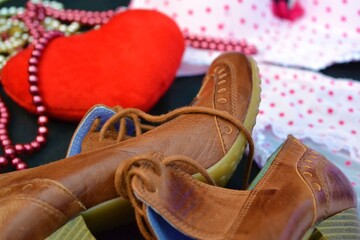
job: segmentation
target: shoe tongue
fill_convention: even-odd
[[[213,108],[213,101],[209,101],[209,99],[213,99],[214,97],[215,81],[214,83],[213,77],[209,74],[207,74],[204,78],[201,88],[199,91],[199,92],[194,99],[191,104],[193,106],[201,106],[206,107]]]
[[[66,157],[70,157],[75,155],[97,149],[103,147],[111,145],[116,143],[116,138],[107,138],[100,142],[99,139],[99,132],[95,132],[91,131],[96,119],[100,119],[100,123],[98,128],[101,128],[106,121],[116,113],[115,109],[102,105],[97,105],[90,109],[85,115],[75,131],[71,140]],[[134,132],[134,127],[133,123],[129,120],[127,120],[127,134],[130,135]],[[117,136],[118,126],[115,126],[115,131],[109,133],[109,135]]]

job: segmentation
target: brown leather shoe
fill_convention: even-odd
[[[194,162],[185,157],[172,157],[163,159],[162,163],[154,160],[152,156],[148,157],[144,156],[126,160],[122,163],[117,172],[116,181],[117,190],[121,196],[129,198],[135,207],[139,226],[146,239],[152,239],[154,235],[159,239],[227,239],[360,239],[360,223],[356,209],[356,197],[351,184],[342,172],[323,156],[308,148],[293,137],[289,137],[287,141],[275,152],[247,190],[232,190],[209,185],[198,181],[172,164],[181,161],[195,167]],[[205,170],[201,173],[206,175]]]
[[[152,239],[153,235],[160,239],[309,239],[334,239],[360,239],[360,223],[356,209],[356,198],[351,184],[341,171],[320,154],[308,148],[290,136],[280,149],[274,153],[267,164],[247,190],[243,191],[226,189],[208,185],[197,181],[173,164],[181,161],[199,169],[211,183],[211,178],[195,162],[184,156],[169,157],[159,161],[154,161],[154,157],[142,156],[126,160],[121,164],[116,176],[116,186],[120,195],[130,199],[135,208],[139,226],[146,239]]]
[[[235,169],[241,157],[246,146],[247,139],[251,139],[250,133],[254,125],[260,99],[260,84],[256,65],[253,60],[236,53],[228,53],[217,58],[211,66],[205,78],[201,89],[194,101],[193,106],[179,109],[159,117],[153,117],[134,109],[127,109],[114,116],[109,123],[98,135],[103,138],[107,137],[106,131],[114,120],[119,119],[120,123],[119,141],[126,137],[124,130],[126,123],[125,117],[133,117],[136,127],[137,137],[122,141],[114,145],[91,151],[35,168],[1,175],[0,180],[0,239],[42,239],[49,235],[69,220],[81,212],[117,197],[117,193],[114,186],[115,171],[121,161],[140,154],[155,153],[164,156],[179,154],[190,157],[195,160],[208,171],[218,184],[224,185]],[[167,122],[141,135],[141,125],[137,118],[144,118],[151,122]]]

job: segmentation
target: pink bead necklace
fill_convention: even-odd
[[[226,40],[218,38],[206,37],[198,35],[185,35],[185,44],[195,48],[211,50],[218,51],[235,51],[243,53],[247,55],[253,55],[257,53],[257,50],[255,46],[251,44],[248,44],[246,40],[245,39],[241,40]]]
[[[50,16],[59,20],[67,22],[76,21],[83,25],[92,26],[103,24],[107,22],[116,12],[112,10],[102,12],[96,11],[70,10],[59,10],[28,1],[24,13],[15,17],[24,22],[33,38],[33,49],[29,60],[28,73],[29,91],[32,96],[33,102],[36,108],[38,128],[37,135],[34,140],[29,143],[21,144],[13,144],[10,139],[8,131],[9,115],[7,107],[0,97],[0,144],[3,149],[4,156],[0,156],[0,167],[4,167],[10,163],[18,170],[22,170],[27,168],[27,164],[20,158],[20,155],[30,154],[38,150],[46,144],[48,131],[48,118],[46,112],[46,107],[41,96],[38,84],[39,83],[38,68],[42,55],[48,43],[55,38],[63,35],[63,33],[58,31],[46,31],[42,24],[46,16]]]

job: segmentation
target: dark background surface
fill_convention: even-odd
[[[35,167],[59,159],[64,158],[73,133],[78,123],[63,122],[51,119],[49,126],[49,135],[47,145],[39,152],[24,159],[30,167]],[[151,111],[152,114],[159,114],[167,112],[178,107],[188,105],[199,90],[203,76],[195,76],[191,77],[186,77],[176,78],[172,86]],[[6,104],[9,109],[10,115],[10,131],[11,137],[15,143],[22,143],[31,141],[35,136],[37,130],[36,117],[22,109],[9,98],[8,98],[0,86],[0,93]],[[77,0],[60,0],[64,3],[65,8],[91,10],[103,10],[114,9],[120,6],[127,6],[128,0],[86,0],[81,1]],[[360,80],[360,62],[353,62],[355,63],[333,65],[321,72],[334,77],[348,78]],[[141,238],[134,225],[130,225],[113,231],[105,233],[100,236],[95,236],[101,239],[134,239]],[[234,176],[229,182],[228,187],[233,188],[239,188],[241,183],[239,175],[243,172],[243,160]],[[10,0],[0,6],[24,6],[26,0]],[[7,172],[15,169],[8,167],[0,170],[0,173]],[[254,163],[253,172],[253,176],[260,170]]]

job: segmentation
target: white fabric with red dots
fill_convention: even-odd
[[[132,0],[129,7],[136,8],[155,9],[166,14],[177,22],[181,30],[187,34],[194,34],[200,36],[216,37],[228,40],[239,40],[243,39],[257,47],[259,53],[254,56],[257,61],[269,62],[289,66],[295,66],[317,70],[321,69],[336,62],[346,62],[360,59],[360,0],[300,0],[305,12],[303,17],[293,22],[286,20],[282,20],[273,15],[271,8],[271,0],[228,0],[224,1],[206,0]],[[197,49],[188,47],[186,51],[182,62],[188,65],[208,65],[221,52]]]
[[[333,152],[345,151],[351,159],[360,163],[360,147],[359,143],[360,139],[360,83],[354,81],[342,79],[335,79],[316,72],[281,67],[265,64],[259,64],[262,82],[262,91],[261,100],[257,122],[254,132],[254,136],[259,135],[270,126],[275,136],[281,139],[286,139],[287,135],[291,134],[300,139],[311,139],[313,142],[325,145]],[[258,162],[262,163],[262,159]]]

